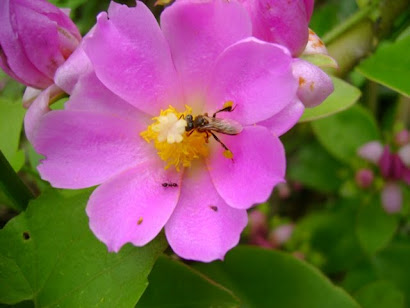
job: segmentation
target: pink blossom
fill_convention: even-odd
[[[164,10],[161,16],[161,29],[147,7],[140,1],[133,9],[112,2],[107,13],[100,13],[94,31],[83,40],[83,48],[94,68],[80,77],[64,110],[47,112],[48,107],[39,100],[30,109],[25,120],[26,130],[36,150],[46,157],[38,168],[42,177],[56,187],[75,189],[100,185],[92,194],[86,208],[92,232],[113,251],[118,251],[126,243],[142,246],[149,242],[164,228],[170,246],[181,257],[205,262],[223,258],[226,252],[238,243],[240,234],[247,223],[247,209],[256,203],[266,201],[275,185],[285,179],[285,158],[283,146],[277,137],[296,123],[300,114],[288,111],[301,105],[297,98],[297,82],[292,73],[292,57],[286,48],[251,37],[252,32],[251,23],[245,10],[236,1],[179,1]],[[216,116],[237,127],[237,135],[216,134],[229,150],[224,149],[211,135],[206,143],[205,134],[197,131],[190,135],[185,130],[188,114],[201,115],[207,112],[212,113],[224,107],[235,109],[231,112],[221,112]]]
[[[362,188],[369,188],[373,184],[374,178],[374,174],[372,170],[363,168],[364,169],[360,169],[356,172],[355,179],[355,180],[358,186]]]
[[[288,48],[295,58],[293,65],[294,76],[298,78],[299,82],[298,97],[305,107],[315,107],[324,101],[334,90],[333,83],[329,76],[318,67],[306,61],[296,58],[302,54],[327,54],[326,47],[320,39],[308,26],[313,10],[314,0],[238,0],[246,9],[252,20],[252,31],[254,36],[265,41],[280,44]]]
[[[57,68],[65,61],[77,46],[81,40],[81,36],[76,26],[66,14],[67,12],[59,9],[45,0],[1,0],[0,5],[0,67],[10,76],[20,82],[28,86],[36,88],[43,89],[53,84],[53,78]]]
[[[381,193],[381,197],[382,205],[385,211],[390,214],[400,212],[402,205],[403,198],[402,193],[400,186],[396,183],[392,182],[385,184]]]

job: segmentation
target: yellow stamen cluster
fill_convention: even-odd
[[[147,129],[139,134],[149,143],[154,140],[154,145],[160,158],[167,163],[164,169],[168,169],[173,164],[178,172],[181,167],[189,167],[192,160],[202,157],[206,157],[208,153],[206,134],[195,131],[189,133],[185,131],[186,123],[184,119],[187,115],[192,113],[192,109],[188,105],[183,113],[178,112],[174,107],[169,106],[169,108],[160,112],[160,116],[153,118],[154,123],[150,125]]]

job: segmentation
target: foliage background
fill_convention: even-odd
[[[168,249],[162,234],[146,247],[138,248],[128,245],[118,254],[110,254],[89,230],[84,208],[91,190],[67,191],[53,189],[41,179],[35,168],[40,158],[26,140],[21,130],[25,111],[21,106],[23,87],[2,74],[0,80],[0,149],[2,153],[0,180],[0,223],[3,228],[0,232],[0,301],[2,307],[198,307],[358,307],[402,308],[410,307],[410,188],[401,182],[404,198],[401,213],[387,214],[381,207],[380,194],[384,181],[375,168],[376,178],[370,189],[360,189],[355,181],[355,172],[361,168],[371,166],[356,155],[357,148],[368,141],[375,140],[394,146],[394,135],[404,129],[410,129],[410,3],[406,0],[367,1],[363,0],[317,0],[310,27],[323,38],[331,55],[337,59],[341,69],[330,71],[335,77],[336,92],[321,106],[307,111],[298,125],[283,137],[288,159],[288,185],[275,190],[268,202],[255,209],[266,218],[266,240],[278,226],[289,223],[295,226],[291,237],[286,243],[265,248],[254,246],[241,246],[228,253],[225,261],[208,264],[181,261]],[[83,34],[94,24],[96,14],[108,7],[109,0],[52,0],[58,7],[71,7],[73,18]],[[254,242],[252,226],[244,233],[242,244],[249,244]],[[146,2],[158,17],[162,8],[150,0]],[[62,101],[52,108],[61,108]]]

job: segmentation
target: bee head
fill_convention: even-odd
[[[206,125],[207,124],[209,124],[208,120],[203,116],[201,115],[199,115],[195,117],[194,123],[194,127],[202,127]]]

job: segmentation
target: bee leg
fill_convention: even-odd
[[[188,138],[195,130],[196,129],[192,129],[187,135]]]
[[[224,154],[225,157],[233,160],[233,154],[223,142],[212,132],[209,132],[214,138],[217,142],[219,142],[224,149],[225,149]]]
[[[232,105],[229,105],[215,112],[212,117],[214,118],[217,116],[215,115],[221,112],[231,112],[236,108],[236,104],[233,108]]]
[[[185,119],[185,117],[183,113],[179,118],[180,119]]]
[[[206,131],[204,132],[206,136],[205,135],[205,139],[206,143],[209,143],[209,133],[210,132]]]

